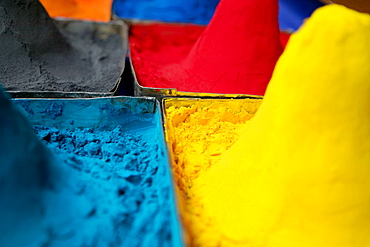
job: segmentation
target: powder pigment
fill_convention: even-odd
[[[179,36],[171,37],[167,31],[169,29],[175,30],[173,26],[154,26],[152,31],[149,26],[133,26],[130,35],[130,49],[134,68],[139,82],[143,87],[166,88],[175,88],[180,91],[193,92],[249,94],[262,95],[269,80],[276,61],[280,55],[282,49],[277,19],[277,1],[253,2],[233,3],[233,0],[221,1],[211,22],[201,33],[200,28],[192,25],[180,27]],[[163,36],[159,33],[154,33],[162,28]],[[180,36],[185,30],[187,35]],[[281,39],[286,42],[286,35]]]
[[[205,1],[189,0],[185,1],[183,0],[114,0],[113,5],[113,12],[118,16],[125,19],[159,20],[159,21],[203,24],[207,24],[211,18],[217,5],[220,0],[209,0]]]
[[[118,16],[125,19],[155,20],[159,21],[168,22],[192,23],[197,24],[208,24],[211,19],[219,0],[198,1],[172,0],[114,0],[113,5],[113,12]],[[317,0],[306,0],[297,2],[292,0],[279,0],[279,25],[281,30],[297,30],[301,25],[304,19],[310,16],[315,9],[323,5],[322,3]]]
[[[56,0],[39,0],[45,8],[48,13],[50,17],[65,17],[77,19],[81,19],[108,22],[111,18],[112,0],[88,0],[90,1],[82,0],[62,0],[64,1]]]
[[[188,236],[188,242],[190,246],[219,246],[224,243],[224,237],[211,217],[203,207],[203,195],[199,193],[200,189],[204,186],[204,176],[212,166],[217,165],[222,156],[235,142],[240,137],[242,127],[255,113],[261,101],[260,99],[226,100],[171,100],[165,99],[166,129],[166,133],[172,156],[172,164],[176,180],[178,197],[180,201],[180,206],[182,217]]]
[[[290,30],[294,31],[298,30],[303,23],[306,18],[310,17],[313,11],[318,8],[324,5],[321,1],[317,0],[306,0],[302,1],[288,0],[279,0],[279,24],[281,30]]]
[[[3,223],[0,227],[0,235],[7,236],[0,238],[0,246],[25,246],[29,243],[36,246],[182,246],[180,231],[173,195],[172,183],[160,120],[160,113],[154,100],[123,97],[113,97],[87,100],[82,99],[62,100],[27,100],[17,99],[13,101],[34,125],[34,130],[47,148],[53,158],[43,163],[40,169],[32,163],[20,161],[13,164],[18,169],[5,169],[7,165],[6,156],[1,155],[1,164],[0,175],[6,175],[1,182],[5,184],[0,191],[1,210],[0,218]],[[17,149],[16,142],[12,142],[9,156],[16,153],[20,156],[24,155],[30,161],[36,154],[27,152],[28,147]],[[36,186],[31,190],[28,186],[16,193],[18,187],[33,181]],[[13,178],[22,177],[17,183],[8,183]],[[31,198],[25,203],[20,203],[21,198]]]
[[[213,165],[203,174],[201,186],[197,186],[199,178],[187,184],[191,190],[197,189],[202,209],[211,220],[206,221],[199,217],[202,222],[209,222],[223,239],[212,246],[258,246],[275,247],[312,246],[333,247],[370,246],[370,181],[370,138],[369,95],[370,89],[369,70],[362,66],[370,63],[370,53],[368,47],[370,40],[370,16],[335,4],[318,9],[299,31],[293,35],[285,51],[279,61],[262,103],[255,116],[241,128],[239,138],[222,156],[217,164]],[[192,149],[186,145],[183,150]]]
[[[205,26],[188,24],[175,24],[153,23],[151,24],[133,24],[130,28],[130,34],[129,38],[130,42],[130,48],[131,58],[138,81],[140,86],[154,88],[179,88],[178,83],[166,80],[165,75],[161,69],[162,68],[172,64],[178,63],[185,59],[188,54],[205,28]],[[283,49],[289,40],[290,34],[286,32],[280,32],[280,38]],[[172,71],[167,71],[167,73],[176,73],[176,70]]]
[[[50,225],[52,233],[46,241],[50,244],[57,245],[82,246],[86,245],[115,246],[171,246],[171,223],[169,218],[171,205],[169,196],[171,183],[168,179],[168,175],[163,166],[164,153],[159,150],[158,144],[149,135],[145,136],[123,133],[120,126],[111,131],[97,131],[92,129],[76,130],[61,130],[40,126],[35,126],[36,133],[54,153],[61,166],[65,166],[68,172],[66,175],[70,183],[72,194],[64,194],[66,202],[75,197],[83,198],[85,203],[80,205],[79,209],[84,214],[76,216],[76,220],[68,223],[68,233],[60,231],[62,225]],[[46,212],[45,218],[50,217],[58,217],[50,212]],[[80,231],[81,227],[87,232]],[[83,219],[77,217],[83,215]]]
[[[57,26],[52,19],[48,16],[45,10],[37,0],[23,0],[19,1],[1,1],[0,6],[0,80],[7,91],[49,91],[78,92],[109,92],[117,82],[123,68],[126,48],[122,35],[123,31],[122,22],[113,28],[105,27],[99,29],[97,24],[82,23],[79,27],[75,22],[68,25],[60,22]]]

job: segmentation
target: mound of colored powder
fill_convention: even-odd
[[[300,1],[290,0],[279,0],[279,24],[281,30],[294,30],[294,31],[298,30],[306,18],[310,17],[313,11],[318,8],[324,5],[322,1],[316,0],[304,0]]]
[[[166,154],[159,112],[153,99],[118,97],[91,99],[52,100],[48,99],[29,100],[19,99],[8,101],[0,89],[0,107],[1,111],[0,132],[0,222],[0,246],[8,247],[15,246],[182,246],[173,195],[172,181]],[[34,130],[28,120],[34,124]]]
[[[103,21],[108,22],[111,18],[112,0],[51,0],[39,0],[43,5],[48,13],[52,17],[65,17],[77,19],[85,19],[97,21]]]
[[[187,55],[203,31],[205,27],[197,25],[165,24],[135,24],[130,27],[129,44],[130,42],[130,47],[131,59],[137,79],[140,85],[145,87],[162,88],[177,88],[176,82],[171,84],[165,80],[163,73],[160,69],[164,66],[182,61]]]
[[[155,20],[159,21],[168,22],[192,23],[197,24],[208,24],[211,19],[219,0],[198,1],[194,0],[113,0],[113,12],[118,16],[125,19]],[[279,0],[279,22],[281,30],[297,30],[301,25],[304,19],[310,16],[315,9],[323,5],[319,0],[303,0],[298,2],[291,0]]]
[[[152,27],[146,26],[133,26],[130,35],[130,44],[131,55],[135,71],[140,85],[145,87],[160,88],[175,88],[180,91],[194,92],[248,94],[263,95],[270,78],[276,62],[282,51],[281,42],[286,43],[289,35],[283,34],[280,42],[280,35],[277,18],[277,1],[245,1],[241,3],[230,0],[222,0],[219,5],[211,22],[200,35],[200,28],[192,25],[179,27],[180,31],[172,38],[166,29],[174,30],[174,26],[170,27],[162,25]],[[178,35],[185,31],[187,35],[178,38]],[[164,34],[157,33],[162,26]]]
[[[255,113],[261,101],[249,99],[245,100],[166,100],[166,107],[165,111],[166,117],[166,132],[172,155],[172,164],[175,178],[182,217],[188,236],[188,242],[190,246],[220,246],[224,241],[224,237],[213,220],[208,213],[203,207],[203,195],[198,192],[204,185],[203,177],[211,167],[218,164],[221,157],[235,142],[241,134],[242,127]]]
[[[46,243],[54,245],[75,246],[97,245],[102,246],[171,246],[171,227],[169,215],[171,206],[169,198],[169,189],[171,185],[164,168],[161,164],[164,158],[164,153],[160,153],[158,146],[152,137],[133,134],[123,133],[119,125],[112,131],[99,131],[91,129],[77,130],[61,130],[39,126],[35,126],[36,133],[52,151],[55,155],[59,165],[65,168],[65,179],[69,181],[70,191],[66,191],[60,195],[67,202],[74,200],[82,201],[73,219],[69,219],[68,225],[63,224],[63,214],[57,215],[55,209],[48,207],[43,214],[43,220],[45,224],[44,232],[40,237],[40,242],[34,241],[36,247]],[[58,194],[58,191],[50,191],[50,198],[54,198],[52,193]]]
[[[113,12],[118,16],[125,19],[133,19],[156,20],[168,22],[196,23],[197,24],[207,24],[211,18],[217,5],[219,0],[198,1],[198,0],[123,0],[113,0]]]
[[[7,91],[50,91],[73,92],[101,92],[106,93],[114,88],[123,70],[125,53],[125,41],[122,36],[123,28],[118,24],[110,26],[106,24],[82,23],[77,21],[68,23],[64,22],[55,22],[50,18],[41,4],[36,0],[22,0],[18,1],[0,1],[0,80]]]
[[[99,131],[90,129],[78,130],[62,130],[40,126],[35,126],[36,133],[53,153],[55,161],[64,180],[63,187],[51,187],[46,189],[41,200],[41,212],[32,216],[39,220],[34,226],[34,234],[30,240],[33,246],[43,246],[48,245],[59,246],[173,246],[171,215],[174,206],[170,198],[170,189],[171,183],[168,177],[168,170],[163,166],[165,157],[152,137],[133,134],[123,133],[119,125],[112,131]],[[3,238],[0,242],[2,246],[12,246],[17,243],[24,244],[23,239]],[[13,232],[18,238],[20,233]]]
[[[185,59],[188,54],[205,28],[205,26],[186,24],[175,24],[153,23],[151,24],[133,24],[130,28],[130,34],[129,38],[130,42],[130,48],[131,58],[139,84],[144,87],[159,88],[178,88],[178,84],[175,82],[170,82],[165,79],[165,75],[161,69],[162,68],[175,63],[178,63]],[[289,40],[290,34],[286,32],[281,32],[280,37],[281,43],[284,49]]]
[[[204,185],[201,189],[204,210],[210,214],[218,229],[228,240],[229,245],[283,247],[292,246],[349,247],[370,245],[370,151],[370,89],[369,76],[370,52],[368,48],[370,41],[370,16],[338,5],[329,5],[316,11],[303,27],[291,39],[277,66],[262,104],[253,120],[246,125],[240,138],[223,156],[217,166],[212,166],[204,177]]]

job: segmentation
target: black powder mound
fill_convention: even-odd
[[[123,34],[123,24],[112,27],[113,24],[81,22],[77,21],[56,21],[50,18],[41,4],[38,0],[0,0],[0,80],[7,91],[50,91],[73,92],[109,92],[116,84],[123,70],[126,47],[126,41]]]

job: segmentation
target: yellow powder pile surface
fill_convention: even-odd
[[[227,151],[235,142],[240,136],[242,126],[253,117],[262,99],[212,100],[165,99],[166,132],[167,140],[171,149],[173,170],[177,187],[177,191],[182,217],[188,236],[188,241],[191,246],[215,246],[221,236],[217,228],[213,223],[211,217],[204,211],[202,201],[204,196],[199,193],[199,189],[204,185],[203,177],[210,167],[219,162],[221,155]]]
[[[254,117],[248,121],[251,116],[243,115],[242,110],[232,114],[220,105],[212,105],[199,107],[195,104],[184,107],[170,106],[166,109],[169,141],[173,154],[173,165],[179,192],[181,209],[192,246],[300,247],[357,247],[370,246],[370,45],[370,16],[338,5],[329,5],[317,10],[299,31],[292,36],[285,51],[278,62],[262,103]]]
[[[330,5],[317,10],[300,31],[294,34],[278,63],[260,108],[239,139],[223,156],[217,166],[212,166],[204,177],[205,185],[201,189],[204,209],[217,226],[217,230],[227,237],[219,246],[282,247],[351,247],[370,246],[370,69],[370,16],[336,5]]]

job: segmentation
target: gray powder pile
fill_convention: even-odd
[[[7,91],[51,91],[74,92],[109,92],[115,85],[121,73],[124,62],[125,52],[122,37],[118,32],[106,33],[103,38],[97,34],[97,30],[92,29],[70,32],[63,23],[52,20],[38,0],[0,0],[0,80]]]

